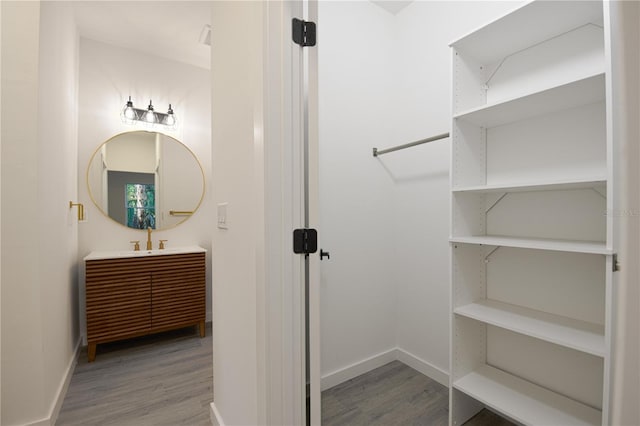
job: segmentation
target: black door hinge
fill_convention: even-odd
[[[292,38],[295,43],[303,47],[316,45],[316,23],[309,21],[304,21],[296,18],[292,18]]]
[[[295,229],[293,233],[293,249],[294,253],[299,254],[306,254],[315,253],[317,250],[317,231],[314,229]]]

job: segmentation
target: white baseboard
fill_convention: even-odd
[[[74,350],[74,354],[67,367],[64,379],[60,385],[58,389],[56,399],[51,411],[50,420],[50,425],[55,425],[61,408],[68,390],[69,385],[75,369],[79,357],[80,351],[80,347],[81,339],[78,339]]]
[[[365,373],[374,369],[382,366],[397,359],[396,354],[396,349],[394,348],[363,360],[343,368],[327,374],[321,378],[321,390],[323,391]]]
[[[46,418],[35,422],[28,423],[24,426],[53,426],[53,423],[51,423],[51,419],[50,418]]]
[[[216,407],[214,402],[210,403],[210,416],[211,422],[213,426],[225,426],[225,424],[219,412]]]
[[[414,369],[434,380],[447,387],[449,386],[449,374],[441,369],[426,361],[400,348],[397,348],[397,360]]]
[[[75,346],[73,355],[68,364],[64,377],[59,386],[48,417],[37,421],[29,423],[24,426],[52,426],[56,423],[59,413],[64,401],[79,356],[82,338],[80,336]]]
[[[449,377],[448,373],[420,358],[402,349],[397,347],[381,353],[325,375],[321,379],[321,391],[325,390],[382,366],[390,362],[397,360],[427,376],[445,386],[449,387]]]

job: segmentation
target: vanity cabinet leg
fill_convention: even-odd
[[[206,333],[205,324],[205,320],[201,320],[199,323],[199,327],[200,337],[203,338],[205,337]]]
[[[97,344],[95,343],[89,343],[88,346],[88,362],[92,362],[95,360],[96,354],[96,350]]]

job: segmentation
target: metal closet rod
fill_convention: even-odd
[[[373,155],[374,157],[391,152],[400,150],[418,145],[438,140],[450,137],[450,133],[444,133],[435,136],[413,142],[405,144],[390,148],[379,150],[377,148],[373,148]]]

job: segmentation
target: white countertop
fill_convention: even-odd
[[[135,250],[115,251],[97,251],[89,253],[88,255],[84,257],[84,261],[93,260],[123,258],[133,257],[154,256],[193,253],[197,253],[206,252],[206,249],[198,246],[187,246],[185,247],[169,248],[163,249],[145,250],[133,251]]]

